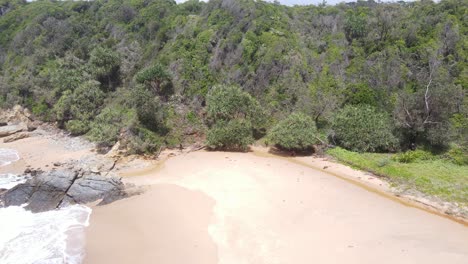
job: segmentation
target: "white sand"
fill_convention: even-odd
[[[310,158],[298,158],[293,161],[248,153],[196,152],[175,157],[154,168],[145,170],[125,179],[138,184],[152,184],[151,190],[142,195],[94,209],[88,234],[87,255],[85,263],[169,263],[173,264],[200,263],[239,264],[272,263],[442,263],[468,263],[468,228],[451,220],[405,205],[387,197],[322,171],[306,166]]]

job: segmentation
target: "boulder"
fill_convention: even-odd
[[[8,143],[16,141],[21,139],[28,138],[30,135],[28,133],[22,132],[21,133],[17,133],[9,136],[3,139],[4,144],[5,143]]]
[[[49,172],[43,172],[28,180],[24,183],[18,185],[0,195],[1,206],[17,206],[27,204],[25,208],[33,212],[41,212],[55,209],[67,204],[87,203],[102,200],[100,204],[105,204],[128,196],[124,185],[119,178],[106,177],[96,174],[91,173],[83,174],[81,172],[70,170],[54,170]]]
[[[125,196],[124,185],[119,178],[113,177],[104,177],[98,174],[92,173],[76,180],[67,193],[67,201],[71,200],[72,203],[79,203],[79,204],[92,202],[100,199],[104,199],[100,204],[110,203],[111,202],[119,199]]]
[[[22,131],[25,131],[25,126],[23,125],[7,125],[9,126],[4,126],[0,127],[0,137],[4,137],[9,136]],[[27,131],[27,128],[26,129]]]

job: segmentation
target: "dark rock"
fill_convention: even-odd
[[[119,178],[104,177],[97,174],[89,173],[81,175],[76,171],[68,170],[56,170],[48,172],[41,172],[24,183],[16,186],[0,195],[1,206],[18,206],[23,204],[27,204],[25,208],[33,212],[41,212],[55,209],[66,204],[86,203],[93,202],[102,199],[101,204],[107,203],[129,196],[125,190],[125,186]]]
[[[125,187],[119,178],[111,177],[104,177],[98,174],[92,173],[76,180],[67,193],[68,198],[73,200],[76,203],[87,203],[110,197],[115,197],[114,201],[126,195],[124,191]]]
[[[8,123],[4,121],[0,121],[0,127],[7,126],[8,124]]]

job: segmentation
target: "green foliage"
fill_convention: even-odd
[[[345,26],[345,30],[346,36],[349,41],[351,41],[354,39],[358,39],[363,37],[366,36],[368,30],[367,25],[367,16],[363,9],[364,8],[359,8],[359,11],[351,10],[347,10],[346,15]]]
[[[212,87],[207,96],[207,119],[211,125],[207,135],[207,145],[213,149],[230,149],[245,150],[249,144],[253,142],[253,136],[254,130],[261,129],[264,124],[264,119],[262,110],[258,102],[252,96],[235,86],[229,86],[220,85]]]
[[[347,87],[346,96],[347,103],[355,105],[361,104],[365,104],[373,106],[377,106],[376,104],[377,102],[375,92],[371,89],[365,84],[352,84]]]
[[[89,120],[95,117],[99,111],[104,101],[105,95],[100,88],[100,83],[96,81],[87,81],[80,84],[73,93],[73,98],[70,107],[70,113],[74,119],[85,120]]]
[[[416,150],[412,151],[408,151],[394,155],[392,158],[396,161],[403,163],[410,163],[418,161],[425,161],[429,160],[434,159],[434,155],[427,151],[421,150]]]
[[[268,142],[282,149],[291,150],[306,150],[311,148],[314,144],[318,143],[317,136],[317,129],[313,120],[308,116],[301,113],[293,113],[285,119],[281,121],[276,125],[272,128],[268,134]]]
[[[164,143],[162,138],[157,134],[145,128],[137,127],[130,131],[131,135],[125,143],[126,146],[129,150],[129,154],[146,154],[153,153],[157,151],[162,147]]]
[[[135,78],[138,83],[143,84],[150,89],[152,89],[155,94],[164,95],[169,96],[172,92],[171,75],[167,71],[161,64],[157,63],[150,67],[146,68],[139,72],[137,74]]]
[[[436,196],[445,200],[460,203],[464,205],[468,205],[468,190],[466,183],[468,182],[467,165],[459,166],[441,156],[432,156],[430,159],[422,160],[415,162],[405,163],[397,161],[392,154],[370,153],[362,153],[352,152],[338,147],[330,149],[326,152],[340,161],[362,170],[366,170],[377,175],[384,176],[399,188],[404,189],[413,188],[426,194]],[[422,156],[431,155],[427,153]]]
[[[365,105],[358,106],[347,106],[341,110],[334,116],[332,128],[334,132],[334,139],[342,147],[355,151],[372,152],[394,150],[397,145],[397,140],[392,133],[393,129],[390,118],[384,113],[378,112],[375,108]]]
[[[58,121],[63,128],[69,120],[93,121],[103,108],[118,104],[137,113],[136,127],[145,128],[173,143],[181,141],[185,134],[185,127],[177,123],[190,111],[200,118],[207,111],[207,125],[213,126],[220,120],[249,119],[256,136],[265,134],[265,115],[270,120],[280,120],[294,112],[303,112],[310,116],[324,132],[332,125],[332,114],[347,105],[373,105],[377,111],[393,117],[403,148],[447,146],[454,143],[466,149],[467,141],[467,45],[468,27],[466,21],[467,6],[463,0],[455,0],[384,3],[360,1],[353,5],[287,6],[254,0],[205,2],[193,0],[180,4],[169,0],[47,1],[0,1],[0,103],[3,108],[19,104],[32,108],[45,119]],[[223,109],[211,110],[202,107],[215,104],[207,95],[217,82],[243,87],[227,101],[240,100],[232,106],[219,103]],[[97,80],[103,93],[89,103],[80,104],[76,100],[88,100],[90,96],[80,96],[77,91],[82,84]],[[137,84],[147,91],[139,95],[128,96]],[[379,146],[379,150],[391,148]]]
[[[209,121],[215,123],[221,120],[244,119],[252,120],[255,125],[254,127],[259,128],[263,125],[265,121],[263,111],[259,103],[249,94],[236,86],[217,85],[212,88],[207,95],[207,117]]]
[[[58,101],[54,106],[53,111],[54,112],[57,119],[57,120],[61,121],[65,121],[71,119],[71,107],[73,100],[73,95],[72,91],[68,90],[66,90],[62,95]]]
[[[91,51],[89,61],[91,72],[101,83],[107,85],[107,89],[112,89],[114,84],[119,82],[119,69],[121,61],[119,54],[111,49],[102,46],[98,46]]]
[[[135,124],[137,119],[135,111],[118,105],[111,105],[102,110],[100,114],[95,117],[94,121],[90,125],[90,130],[87,134],[87,137],[93,141],[97,142],[100,146],[105,147],[109,147],[115,144],[118,140],[120,134],[122,130],[132,128]]]
[[[245,120],[241,119],[232,119],[234,120],[226,121],[222,120],[217,122],[215,125],[210,128],[207,134],[206,143],[209,148],[214,149],[239,150],[243,151],[247,150],[249,144],[253,143],[252,127],[250,121]]]
[[[89,126],[88,121],[76,120],[71,120],[66,123],[65,127],[71,134],[72,135],[82,135],[88,132],[89,130]]]
[[[468,165],[468,149],[462,147],[457,145],[452,145],[448,152],[443,155],[442,156],[455,164],[460,165]]]
[[[135,108],[138,118],[143,126],[155,132],[158,132],[162,134],[166,133],[166,126],[165,121],[167,113],[164,105],[159,98],[154,96],[151,92],[140,86],[134,88],[131,94],[131,105]]]

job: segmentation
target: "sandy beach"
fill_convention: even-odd
[[[126,181],[141,185],[150,185],[146,193],[105,206],[94,208],[90,226],[87,230],[87,255],[84,263],[218,263],[222,264],[265,263],[464,263],[468,260],[468,228],[462,224],[408,205],[389,195],[385,195],[386,184],[368,174],[329,162],[329,173],[322,168],[325,161],[307,157],[289,159],[276,157],[263,153],[233,153],[200,151],[173,157],[158,165],[142,170],[122,172]],[[356,178],[362,178],[362,182],[346,179],[346,173],[351,173]]]
[[[89,226],[86,230],[86,255],[84,264],[104,263],[201,263],[205,264],[286,263],[465,263],[468,258],[468,226],[432,212],[425,211],[423,206],[406,201],[394,196],[388,183],[379,178],[323,158],[311,157],[283,157],[270,154],[263,148],[254,148],[254,152],[244,153],[214,152],[199,151],[186,153],[175,151],[165,151],[157,162],[125,157],[114,169],[127,183],[145,186],[146,192],[105,206],[94,206]],[[88,157],[97,157],[92,147],[76,138],[56,137],[46,133],[10,143],[0,143],[0,148],[17,149],[21,160],[1,168],[5,172],[21,172],[28,168],[50,170],[54,163],[78,160],[88,164]]]
[[[43,132],[43,133],[34,134],[30,137],[9,143],[4,143],[0,140],[0,148],[4,148],[13,149],[17,151],[20,159],[17,161],[6,166],[0,167],[0,173],[11,173],[20,174],[27,168],[33,169],[50,170],[53,166],[54,163],[63,163],[72,160],[76,160],[93,154],[91,144],[87,144],[79,138],[70,138],[63,136],[55,135],[52,133]]]

